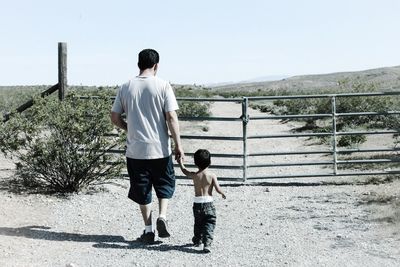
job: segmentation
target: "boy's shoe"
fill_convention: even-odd
[[[202,243],[201,240],[195,237],[194,238],[193,236],[192,241],[195,247],[199,247]]]
[[[204,253],[210,253],[211,251],[211,245],[209,244],[205,244],[203,250]]]
[[[167,221],[163,218],[158,218],[156,223],[157,225],[158,236],[161,238],[166,238],[170,237],[170,233],[168,232],[168,228]]]
[[[143,233],[137,240],[143,243],[148,244],[153,244],[154,242],[155,237],[155,233],[154,232],[150,232],[146,233],[145,230]]]

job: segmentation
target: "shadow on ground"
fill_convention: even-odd
[[[4,191],[15,194],[33,194],[52,195],[64,198],[68,195],[67,194],[59,193],[49,189],[44,186],[29,184],[25,183],[23,179],[19,178],[16,176],[10,176],[12,177],[8,177],[0,179],[0,191]]]
[[[23,193],[30,192],[34,191],[33,189],[29,189],[22,181],[14,176],[9,176],[11,177],[5,177],[1,179],[0,180],[0,191],[6,191],[12,193],[19,194]],[[35,191],[36,192],[37,192],[37,190]]]
[[[71,193],[65,192],[67,193],[58,192],[44,185],[29,183],[24,182],[23,179],[15,175],[8,177],[4,177],[0,179],[0,191],[5,191],[10,193],[19,194],[33,194],[52,195],[57,197],[64,198],[68,197]],[[107,192],[108,190],[103,183],[95,185],[91,185],[79,191],[89,195],[101,192]],[[126,189],[128,187],[122,184],[120,179],[116,179],[113,181],[108,181],[107,184]]]
[[[51,228],[46,226],[37,226],[33,226],[17,227],[18,228],[6,227],[0,227],[0,235],[7,236],[26,237],[24,238],[35,239],[50,241],[60,241],[81,242],[96,243],[91,246],[95,248],[112,249],[143,249],[157,251],[170,251],[174,250],[188,253],[199,254],[203,253],[203,252],[194,248],[191,244],[177,245],[165,244],[161,241],[156,241],[155,243],[148,245],[136,240],[132,241],[128,241],[124,237],[116,235],[92,235],[73,233],[50,231]]]
[[[259,182],[249,182],[245,183],[241,182],[234,182],[226,183],[223,181],[219,182],[221,187],[233,187],[254,186],[277,187],[304,187],[327,186],[337,186],[358,185],[381,184],[383,184],[392,182],[394,178],[390,177],[385,177],[381,179],[375,178],[367,179],[363,181],[356,181],[352,180],[344,181],[332,181],[326,182],[328,181],[316,182]],[[193,183],[182,183],[178,185],[185,186],[193,186]]]

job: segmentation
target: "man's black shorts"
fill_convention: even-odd
[[[171,198],[175,190],[175,176],[172,159],[172,155],[168,157],[157,159],[135,159],[127,158],[127,168],[130,179],[130,188],[128,196],[129,198],[139,204],[144,205],[151,203],[152,199],[152,185],[158,198],[164,198],[168,199]]]

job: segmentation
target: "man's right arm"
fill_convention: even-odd
[[[184,153],[183,149],[181,145],[180,135],[178,119],[177,115],[175,111],[169,111],[171,112],[166,112],[166,118],[167,124],[173,138],[175,146],[175,158],[176,160],[180,159],[184,159]]]
[[[122,113],[124,113],[124,108],[121,99],[121,91],[123,88],[123,86],[121,86],[121,87],[118,91],[112,107],[111,112],[110,118],[112,123],[119,128],[123,129],[123,130],[127,131],[127,125],[126,121],[121,117]]]
[[[120,113],[114,112],[112,110],[111,115],[111,122],[116,126],[126,131],[127,131],[127,124],[125,120],[122,117]]]

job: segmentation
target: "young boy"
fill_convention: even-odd
[[[179,164],[182,171],[185,175],[193,180],[195,193],[193,208],[195,222],[194,223],[194,235],[192,239],[195,246],[200,246],[202,242],[204,245],[203,251],[209,254],[212,240],[213,240],[213,233],[216,223],[216,211],[213,202],[212,194],[213,188],[225,199],[226,197],[219,186],[216,175],[208,171],[208,168],[211,162],[211,156],[209,151],[204,149],[198,149],[194,155],[194,160],[195,164],[198,168],[198,172],[191,172],[186,169],[181,159],[178,159]]]

